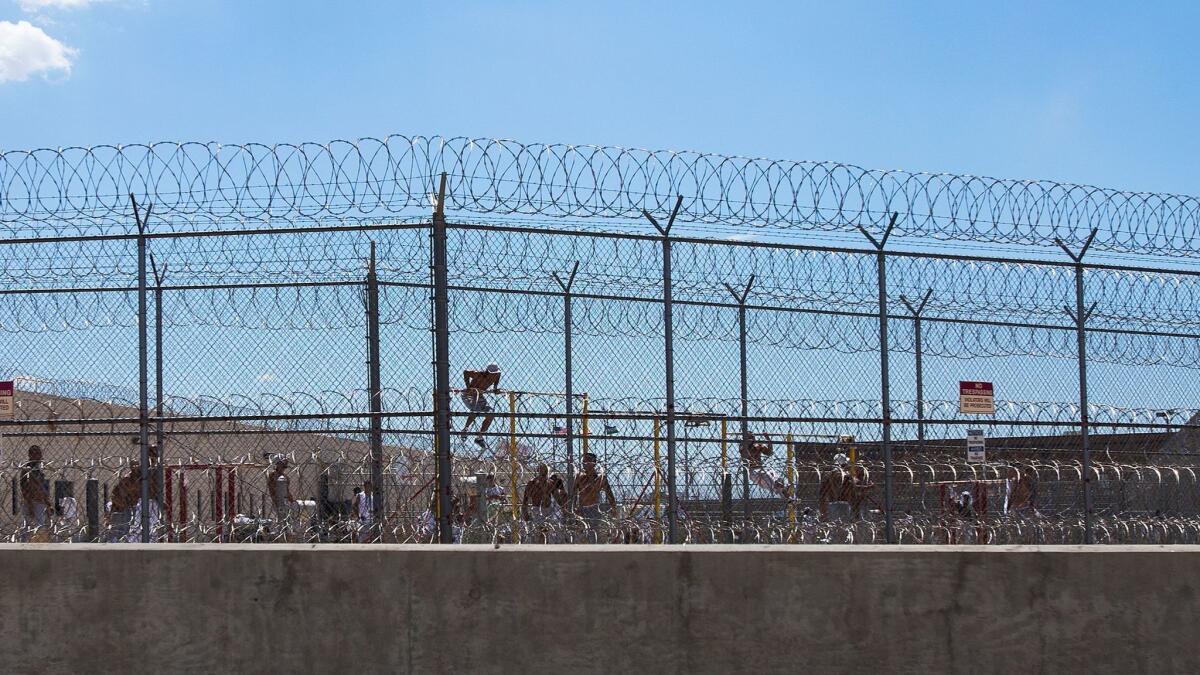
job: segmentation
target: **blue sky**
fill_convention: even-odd
[[[1157,3],[1150,10],[1114,3],[599,3],[561,2],[367,3],[114,0],[0,0],[0,37],[11,49],[0,61],[0,132],[0,149],[171,140],[316,141],[393,133],[492,136],[529,140],[697,150],[788,159],[829,159],[874,167],[1067,180],[1110,187],[1195,194],[1200,137],[1193,128],[1200,96],[1195,35],[1200,8],[1187,3]],[[62,48],[47,55],[45,40],[27,40],[33,28]]]
[[[0,150],[159,141],[292,142],[400,134],[501,137],[520,140],[703,151],[794,160],[834,160],[870,167],[1058,180],[1135,190],[1198,194],[1200,137],[1195,130],[1200,94],[1194,26],[1200,25],[1200,5],[1161,3],[1146,11],[1112,3],[615,3],[550,2],[380,3],[111,0],[0,0]],[[168,388],[186,395],[262,390],[297,391],[324,377],[335,387],[361,387],[361,334],[346,331],[279,371],[287,336],[257,337],[258,343],[199,384],[193,379],[214,351],[182,352]],[[930,378],[943,384],[930,398],[952,398],[957,379],[1021,380],[1002,391],[1014,400],[1074,400],[1071,362],[1053,361],[1053,379],[1035,362],[930,360]],[[133,360],[95,359],[63,341],[47,351],[43,334],[10,344],[14,361],[55,367],[51,375],[131,383]],[[1129,370],[1098,368],[1093,387],[1094,399],[1121,405],[1196,405],[1190,381],[1162,368],[1140,374],[1169,392],[1124,386]],[[480,363],[490,358],[530,361],[543,345],[520,334],[492,344],[463,337],[462,354]],[[830,387],[809,393],[818,398],[874,397],[871,355],[839,361],[853,393]],[[597,339],[586,354],[598,373],[638,352],[641,346]],[[396,354],[387,384],[398,387],[427,371],[428,356]],[[97,333],[97,350],[129,355],[128,343]],[[544,389],[557,364],[549,363],[539,379],[529,373],[519,385]],[[683,383],[680,395],[701,396],[721,387]],[[730,343],[694,348],[711,350],[731,369]],[[752,396],[778,395],[776,381],[757,382]],[[732,369],[723,371],[722,396],[732,396]],[[907,397],[905,376],[896,374],[897,398]],[[765,349],[762,363],[782,362],[784,356]],[[429,342],[423,333],[412,338],[414,354]],[[652,367],[645,380],[660,382]]]

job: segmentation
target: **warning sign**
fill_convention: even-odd
[[[991,415],[995,414],[993,383],[989,382],[967,381],[960,381],[960,413],[967,414],[984,414]]]
[[[970,463],[982,463],[986,462],[986,456],[984,435],[982,429],[967,429],[967,461]]]
[[[14,415],[14,381],[0,381],[0,419],[12,419]]]

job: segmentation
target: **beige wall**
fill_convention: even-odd
[[[256,546],[7,546],[0,546],[0,595],[7,605],[0,615],[0,655],[6,672],[445,672],[672,673],[789,672],[940,673],[1199,672],[1194,604],[1200,584],[1200,547],[1007,548],[993,547],[624,547]]]

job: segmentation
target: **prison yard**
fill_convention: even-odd
[[[3,323],[10,360],[0,388],[6,532],[10,541],[93,542],[917,543],[948,544],[1194,543],[1200,534],[1195,467],[1197,413],[1191,375],[1200,359],[1190,313],[1198,277],[1186,260],[1195,246],[1196,200],[1060,184],[872,171],[844,165],[474,139],[396,137],[282,146],[172,143],[0,153],[0,222],[8,231]]]
[[[356,542],[429,543],[437,540],[436,476],[429,450],[384,444],[382,481],[372,485],[371,449],[366,441],[331,434],[290,432],[244,422],[200,424],[167,419],[161,436],[174,438],[175,457],[151,457],[152,542]],[[879,444],[850,439],[802,440],[786,432],[757,442],[774,450],[753,460],[743,455],[737,418],[682,415],[678,532],[683,543],[884,543]],[[580,438],[581,452],[594,454],[615,500],[598,493],[600,509],[585,518],[560,469],[563,427],[551,427],[547,455],[541,457],[511,416],[485,452],[463,437],[451,446],[464,452],[451,485],[453,538],[458,543],[664,543],[667,491],[660,471],[637,471],[625,463],[626,446],[650,445],[651,467],[662,465],[661,423],[652,425],[649,444],[612,434]],[[896,537],[899,543],[1083,543],[1078,435],[989,439],[991,453],[1003,453],[1003,462],[968,462],[966,440],[895,441],[893,458]],[[22,427],[31,443],[58,461],[41,462],[43,493],[29,486],[29,459],[6,466],[6,527],[16,541],[69,542],[139,542],[137,494],[123,503],[113,495],[133,477],[140,480],[137,425],[126,421],[93,438],[56,437],[57,424]],[[1099,543],[1194,543],[1196,492],[1194,468],[1172,458],[1178,432],[1138,434],[1098,434],[1094,438],[1103,451],[1094,462]],[[15,406],[19,417],[40,412],[84,418],[136,420],[136,407],[18,391]],[[25,515],[42,493],[51,504],[40,527]],[[379,515],[362,497],[364,490],[392,496]],[[588,414],[585,426],[616,429],[601,413]],[[272,478],[284,475],[292,495],[272,495]],[[538,467],[545,462],[547,474],[538,481]]]

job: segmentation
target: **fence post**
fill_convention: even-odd
[[[163,397],[163,281],[168,269],[165,263],[160,272],[152,253],[149,257],[151,268],[155,277],[155,412],[155,445],[158,457],[158,464],[154,468],[155,480],[160,492],[156,497],[162,512],[166,503],[164,474],[165,458],[165,438],[163,414],[164,410]],[[165,518],[162,520],[169,526]]]
[[[917,428],[919,449],[924,453],[926,440],[924,418],[923,370],[922,357],[923,353],[922,330],[922,313],[932,293],[932,288],[929,288],[915,308],[910,302],[905,295],[901,295],[900,299],[913,315],[914,327],[914,336],[916,403]]]
[[[572,310],[572,289],[580,263],[576,260],[565,282],[556,272],[550,273],[563,292],[564,365],[565,389],[565,438],[567,502],[569,505],[574,495],[574,466],[573,461],[574,421],[572,338],[573,327]]]
[[[452,473],[450,430],[449,357],[447,243],[447,226],[444,213],[447,174],[442,172],[432,223],[432,244],[434,287],[434,354],[435,376],[435,434],[437,457],[439,506],[438,521],[439,542],[447,544],[453,543],[453,516],[451,511]]]
[[[148,345],[147,279],[147,254],[146,227],[153,205],[147,205],[145,216],[141,215],[134,195],[130,192],[130,198],[137,227],[138,285],[138,322],[139,378],[139,412],[138,435],[140,451],[140,538],[142,543],[149,543],[150,539],[150,500],[151,472],[149,460]]]
[[[751,519],[751,510],[748,465],[740,453],[747,439],[748,427],[748,393],[747,326],[746,301],[754,283],[755,275],[751,275],[741,293],[735,290],[726,282],[724,286],[738,304],[739,346],[740,417],[740,436],[737,446],[739,450],[739,466],[742,479],[742,495],[744,518],[747,522]]]
[[[1091,488],[1092,478],[1090,450],[1089,445],[1089,420],[1087,382],[1086,324],[1095,307],[1095,301],[1090,308],[1084,308],[1084,270],[1083,259],[1097,233],[1097,229],[1093,229],[1078,254],[1073,253],[1059,238],[1054,240],[1074,262],[1076,300],[1075,309],[1064,307],[1065,312],[1076,323],[1080,413],[1080,429],[1083,481],[1084,531],[1084,544],[1094,544],[1093,521],[1093,496]]]
[[[383,468],[382,396],[381,373],[379,304],[379,291],[377,273],[376,246],[373,240],[370,244],[366,284],[367,296],[366,300],[368,355],[368,378],[370,421],[371,480],[373,492],[372,503],[372,520],[377,531],[382,535],[382,520],[386,495],[383,483]]]
[[[87,539],[90,543],[99,541],[100,527],[100,517],[99,484],[97,479],[89,475],[86,481],[85,488],[85,505],[87,525]]]
[[[886,543],[896,543],[893,516],[893,469],[891,445],[891,416],[890,403],[888,325],[886,273],[886,254],[884,248],[895,226],[899,214],[894,212],[881,238],[876,240],[861,224],[858,228],[876,248],[876,254],[878,285],[878,312],[879,316],[882,435],[881,448],[884,461],[884,504],[886,535]]]
[[[681,207],[683,196],[679,195],[665,227],[661,226],[648,211],[643,210],[643,215],[649,220],[662,236],[663,311],[664,321],[665,367],[665,417],[667,448],[668,532],[668,543],[678,543],[677,532],[678,509],[675,474],[676,449],[675,426],[674,368],[673,347],[673,311],[670,231]]]

